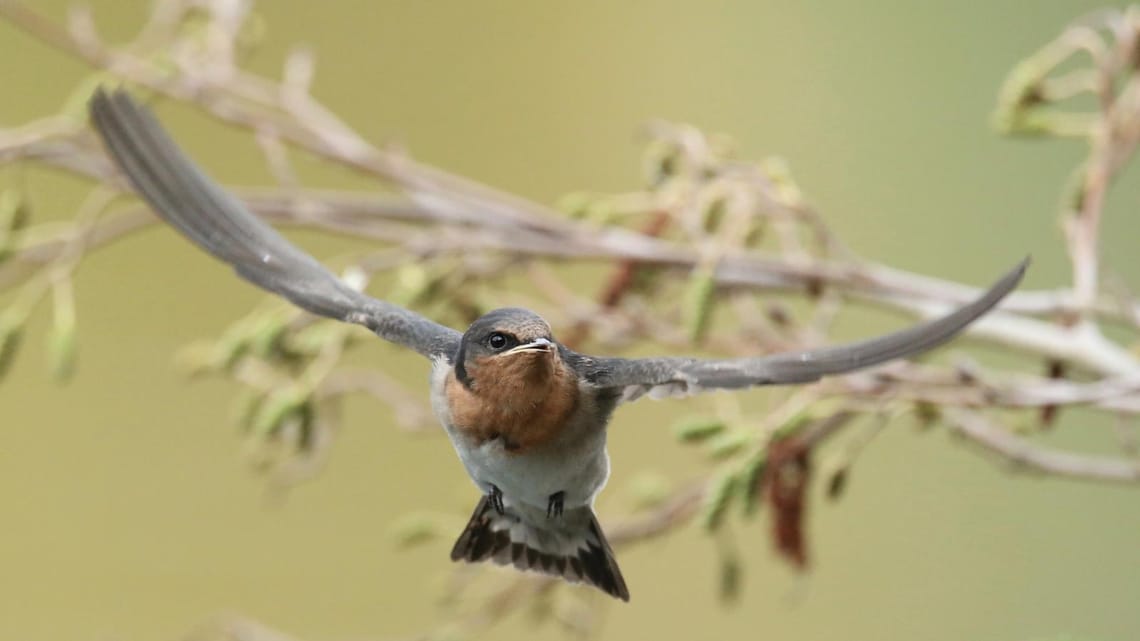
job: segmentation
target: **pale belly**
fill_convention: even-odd
[[[609,459],[605,448],[603,427],[599,436],[589,439],[595,443],[584,442],[569,446],[538,448],[521,453],[507,451],[499,440],[489,441],[474,447],[463,434],[450,433],[452,442],[470,477],[484,493],[490,493],[493,485],[501,491],[506,503],[520,502],[535,508],[545,509],[551,496],[560,492],[564,493],[563,502],[567,509],[592,504],[595,496],[604,486],[609,474]]]

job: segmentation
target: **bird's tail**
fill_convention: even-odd
[[[559,577],[571,582],[582,582],[592,585],[617,598],[628,601],[629,593],[612,551],[590,506],[568,509],[563,514],[549,516],[508,504],[502,513],[496,510],[489,497],[480,499],[469,522],[452,549],[451,560],[473,562],[489,561],[502,565],[512,565],[521,570],[529,570]]]

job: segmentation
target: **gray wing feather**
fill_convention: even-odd
[[[572,358],[578,370],[597,386],[621,390],[623,400],[632,400],[646,393],[654,397],[690,393],[706,389],[734,389],[758,385],[808,383],[825,376],[845,373],[924,352],[945,343],[995,306],[1018,285],[1029,263],[1027,258],[1002,277],[976,300],[944,316],[898,332],[850,344],[759,357],[713,360],[671,357],[635,359],[601,358],[575,354]]]
[[[185,156],[152,115],[123,91],[108,93],[98,89],[90,103],[91,119],[107,148],[130,182],[160,217],[210,254],[231,265],[239,275],[260,287],[280,295],[311,313],[365,326],[384,339],[411,348],[428,357],[453,356],[460,339],[460,333],[400,307],[373,298],[352,289],[312,257],[298,249],[208,177]]]

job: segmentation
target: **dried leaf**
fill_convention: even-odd
[[[769,447],[764,484],[767,490],[768,502],[772,509],[772,539],[778,553],[800,570],[806,567],[808,558],[804,529],[808,483],[810,476],[810,452],[797,437],[774,440]]]

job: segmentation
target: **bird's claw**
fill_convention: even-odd
[[[547,511],[547,518],[557,517],[561,517],[563,513],[565,493],[564,491],[559,491],[549,496]]]
[[[505,510],[502,491],[496,486],[492,485],[489,497],[491,505],[499,515],[504,515]]]

